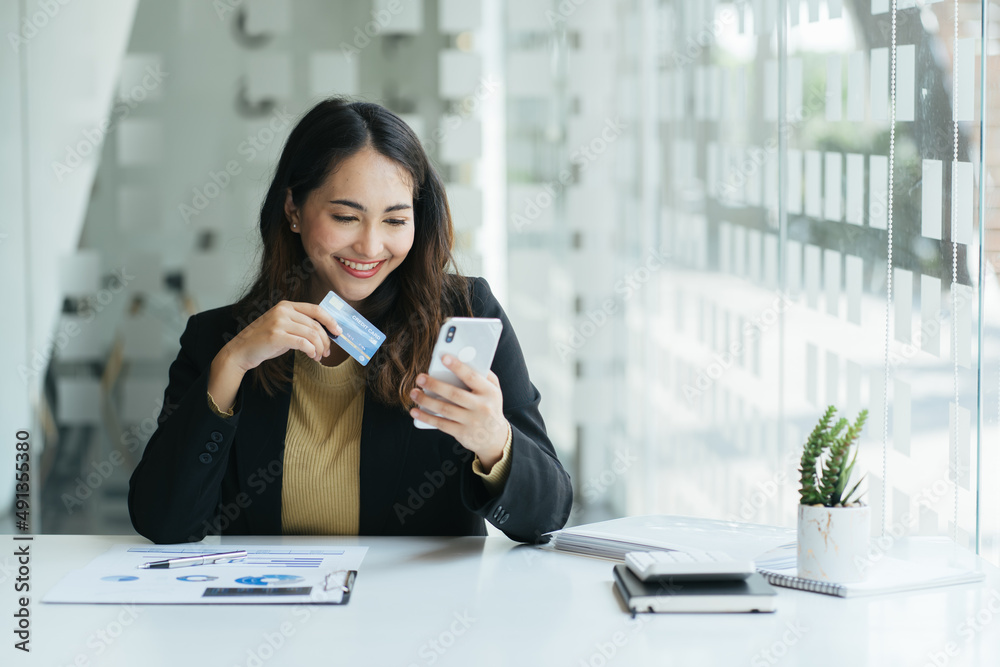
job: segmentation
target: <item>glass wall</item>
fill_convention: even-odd
[[[797,500],[798,459],[804,439],[828,404],[849,418],[869,410],[860,456],[875,533],[946,536],[1000,559],[1000,497],[989,482],[1000,461],[995,259],[988,183],[980,177],[991,158],[983,150],[981,2],[891,2],[887,0],[760,0],[752,2],[622,0],[612,3],[543,3],[534,12],[538,31],[548,20],[547,69],[549,95],[532,106],[508,98],[511,302],[549,325],[548,368],[570,369],[564,397],[572,398],[579,522],[611,515],[664,512],[793,525]],[[522,13],[508,25],[508,66],[526,46]],[[551,287],[544,295],[537,288],[540,266]],[[523,290],[515,289],[523,265]]]
[[[658,4],[671,45],[660,61],[660,161],[643,169],[659,169],[663,209],[660,232],[673,261],[657,278],[657,305],[629,324],[629,352],[652,350],[629,363],[641,378],[633,398],[656,416],[639,437],[652,442],[641,481],[649,485],[635,508],[790,524],[794,517],[797,459],[802,440],[826,405],[834,404],[850,417],[863,408],[870,412],[861,453],[877,533],[948,535],[968,547],[980,540],[985,553],[997,559],[998,498],[979,477],[997,468],[996,330],[990,326],[996,275],[981,253],[990,219],[983,211],[980,93],[981,13],[980,3],[931,3],[889,11],[889,2],[681,3]]]

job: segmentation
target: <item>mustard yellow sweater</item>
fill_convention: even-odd
[[[357,535],[359,527],[360,493],[360,445],[365,383],[362,367],[352,357],[334,367],[323,366],[296,349],[284,452],[281,509],[282,533],[289,534]],[[477,455],[472,462],[473,471],[482,478],[487,489],[495,496],[502,491],[509,472],[512,435],[508,426],[508,435],[502,458],[492,468],[489,474],[485,473]],[[209,408],[222,417],[233,417],[232,408],[222,412],[209,394]]]

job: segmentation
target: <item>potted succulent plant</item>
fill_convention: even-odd
[[[801,482],[797,526],[798,547],[797,552],[798,577],[840,583],[861,582],[865,577],[864,559],[868,556],[870,527],[870,508],[860,501],[858,491],[861,480],[849,486],[857,457],[857,443],[868,414],[866,409],[860,412],[853,424],[843,417],[835,422],[836,408],[831,404],[820,419],[804,446],[800,464]]]

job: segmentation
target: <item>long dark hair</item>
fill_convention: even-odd
[[[302,207],[310,194],[346,159],[367,146],[404,167],[413,182],[414,243],[404,260],[364,302],[359,310],[388,336],[366,367],[365,381],[376,399],[408,409],[413,403],[408,396],[418,374],[427,370],[438,331],[446,316],[471,314],[468,281],[456,272],[452,255],[453,225],[444,187],[415,134],[399,117],[378,104],[332,98],[322,101],[305,114],[288,137],[260,212],[260,231],[263,247],[257,277],[232,309],[241,329],[282,300],[310,301],[310,281],[315,268],[302,246],[301,237],[290,230],[284,207],[289,187],[296,206]],[[253,382],[271,396],[291,380],[294,352],[289,352],[263,362],[251,372]]]

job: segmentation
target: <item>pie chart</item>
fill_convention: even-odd
[[[245,585],[258,586],[262,586],[288,584],[296,583],[302,581],[303,577],[293,575],[275,574],[266,574],[261,576],[247,576],[236,579],[236,583]]]

